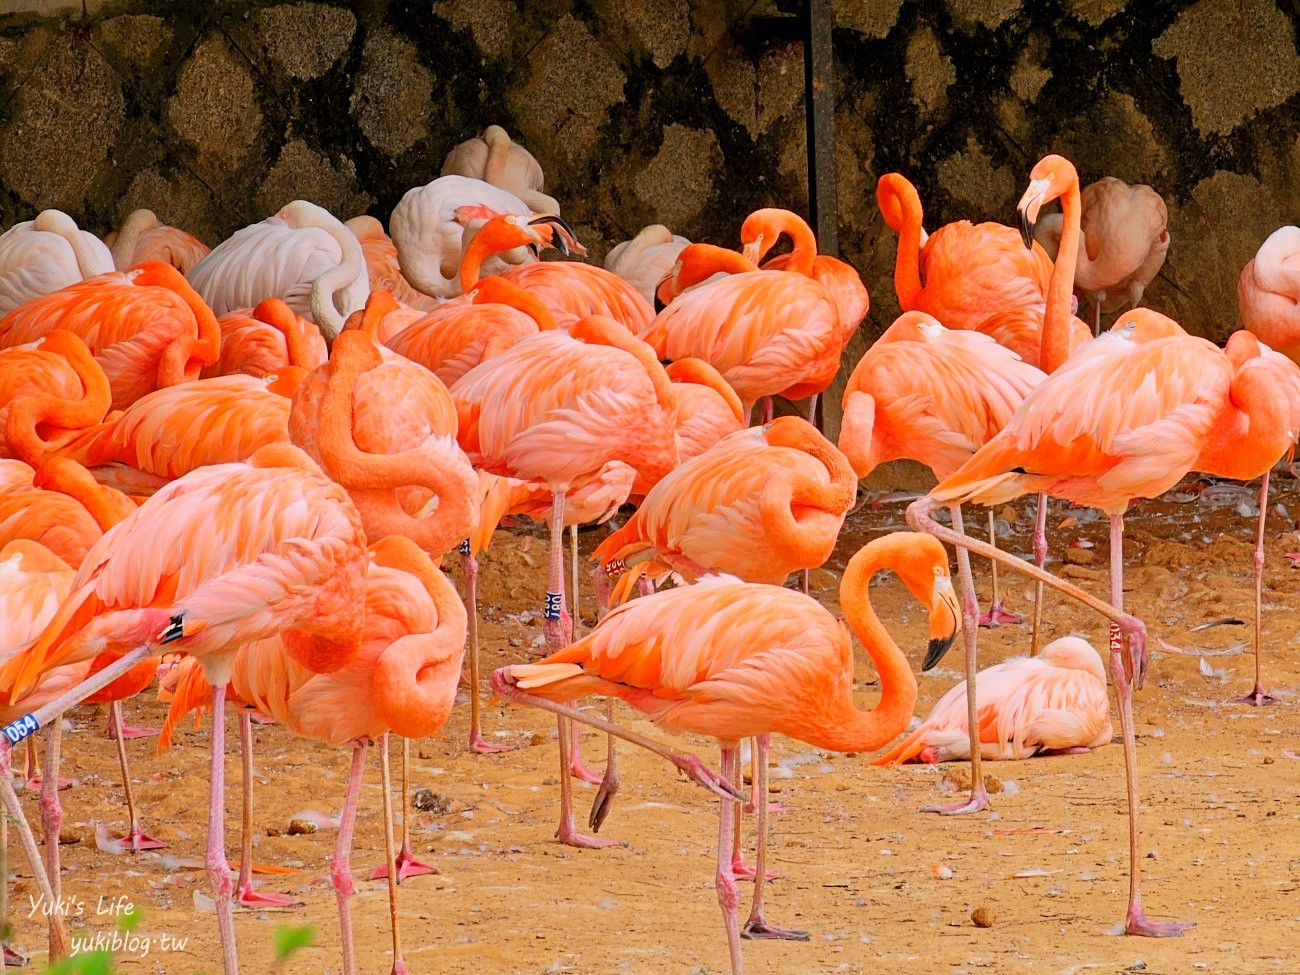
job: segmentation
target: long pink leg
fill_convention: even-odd
[[[350,864],[350,858],[356,814],[366,754],[366,741],[362,739],[354,743],[349,779],[331,869],[331,879],[335,889],[340,919],[340,927],[343,950],[343,975],[355,975],[356,969],[350,906],[350,898],[355,890]]]
[[[11,820],[15,825],[40,895],[45,899],[45,904],[57,903],[44,864],[41,850],[27,821],[12,783],[12,751],[9,742],[0,737],[0,799],[4,803],[5,830]],[[59,955],[67,954],[66,935],[63,930],[62,917],[56,912],[51,915],[56,922],[60,936]],[[1,878],[7,891],[8,878],[6,873]],[[11,950],[5,942],[6,959]],[[22,957],[16,952],[12,952],[15,959]]]
[[[1033,538],[1033,552],[1036,566],[1040,569],[1044,569],[1047,553],[1047,542],[1045,533],[1048,510],[1048,499],[1046,493],[1040,493],[1037,497],[1036,517]],[[1045,590],[1042,579],[1035,579],[1035,598],[1033,611],[1031,641],[1031,657],[1038,654],[1041,632],[1042,608]]]
[[[774,415],[774,400],[770,395],[762,398],[763,406],[763,422],[768,423],[772,422]]]
[[[1257,541],[1254,556],[1254,631],[1255,685],[1253,691],[1238,700],[1255,706],[1274,704],[1276,699],[1265,691],[1262,684],[1261,666],[1262,648],[1262,578],[1265,559],[1264,542],[1268,503],[1269,481],[1269,471],[1262,476],[1259,507],[1259,519]]]
[[[122,705],[120,701],[114,701],[110,707],[107,735],[111,740],[116,740],[119,736],[131,739],[156,736],[160,734],[160,729],[144,727],[134,727],[126,725],[123,719]]]
[[[988,808],[990,802],[982,774],[976,679],[977,672],[978,606],[968,552],[963,548],[957,547],[957,556],[962,595],[963,632],[967,689],[968,728],[970,741],[971,791],[968,801],[953,805],[936,804],[925,807],[923,811],[938,813],[942,815],[956,815],[976,812]],[[964,535],[962,516],[959,504],[950,507],[953,532]]]
[[[167,848],[167,844],[157,840],[142,831],[139,825],[133,794],[125,743],[129,736],[125,734],[109,735],[116,743],[128,815],[129,828],[126,835],[103,844],[107,851],[120,854]],[[110,706],[109,730],[124,727],[121,714],[121,701],[113,701]]]
[[[481,735],[481,719],[478,618],[477,594],[478,561],[466,542],[461,552],[461,560],[465,581],[470,651],[469,656],[470,684],[470,721],[469,748],[475,752],[489,754],[514,750],[514,746],[486,742]]]
[[[223,680],[213,687],[212,702],[212,735],[211,780],[208,841],[206,860],[207,875],[212,886],[222,948],[225,975],[237,975],[238,966],[233,914],[232,896],[234,888],[233,879],[226,856],[224,836],[224,743],[226,686]]]
[[[560,822],[555,835],[561,843],[579,848],[594,849],[628,845],[624,842],[591,836],[578,831],[573,818],[572,805],[572,782],[569,774],[572,764],[571,750],[574,746],[573,721],[564,715],[558,715],[558,725],[560,760],[561,807]],[[592,816],[597,815],[594,806]]]
[[[260,893],[255,890],[252,878],[253,778],[254,771],[253,756],[252,711],[242,707],[238,712],[238,723],[240,735],[242,772],[241,859],[240,870],[234,893],[235,900],[240,906],[254,909],[296,907],[303,906],[303,902],[281,894]]]
[[[383,800],[382,809],[384,828],[386,860],[384,874],[390,878],[388,886],[391,931],[393,948],[393,964],[390,975],[408,975],[401,948],[398,916],[398,887],[400,876],[394,852],[393,810],[391,793],[392,789],[388,742],[390,735],[385,732],[380,742],[382,790]]]
[[[47,732],[41,797],[39,802],[44,834],[45,868],[57,904],[61,895],[60,837],[63,815],[57,787],[61,748],[62,722],[61,716],[51,724]],[[61,926],[55,912],[50,912],[48,919],[49,955],[51,962],[61,957],[65,947],[62,943]]]
[[[731,870],[734,820],[736,813],[736,802],[729,798],[722,798],[719,804],[719,846],[715,885],[719,904],[723,914],[731,967],[733,975],[741,975],[743,968],[738,917],[738,888]],[[721,765],[723,769],[735,768],[737,745],[722,745]]]
[[[396,855],[397,873],[396,881],[399,885],[405,880],[411,877],[437,873],[437,869],[416,859],[412,850],[410,836],[409,795],[410,740],[402,737],[403,753],[401,784],[401,792],[403,799],[403,834],[401,847]],[[387,877],[388,866],[385,862],[371,872],[368,879],[373,880]],[[387,734],[382,747],[387,761]]]
[[[0,967],[20,967],[28,965],[28,958],[11,946],[9,936],[11,929],[9,922],[8,903],[9,874],[8,861],[8,817],[0,814],[0,950],[4,956],[0,960]]]
[[[983,627],[995,627],[1005,624],[1014,625],[1022,622],[1021,618],[1004,610],[1001,605],[997,563],[993,561],[990,565],[991,571],[992,603],[988,612],[980,617],[979,625]],[[989,532],[989,542],[993,547],[997,546],[995,525],[996,519],[994,511],[991,507],[988,512]]]
[[[768,924],[765,919],[763,905],[763,892],[768,875],[766,870],[769,804],[768,799],[768,757],[770,735],[762,735],[757,738],[755,772],[752,782],[752,792],[757,809],[758,849],[754,877],[755,885],[751,913],[741,932],[742,936],[749,939],[770,939],[808,941],[810,936],[808,931],[782,928]]]
[[[1118,627],[1112,623],[1110,641],[1110,664],[1118,698],[1126,777],[1130,850],[1130,892],[1125,928],[1127,934],[1154,937],[1168,937],[1177,936],[1196,925],[1183,923],[1151,921],[1146,918],[1140,898],[1141,854],[1139,823],[1139,797],[1137,779],[1137,762],[1132,705],[1133,683],[1140,683],[1142,670],[1140,662],[1129,659],[1121,650],[1122,645]],[[1123,610],[1123,514],[1110,516],[1110,535],[1111,603],[1118,610]]]

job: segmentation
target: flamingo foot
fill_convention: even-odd
[[[1260,684],[1256,684],[1252,692],[1242,697],[1235,699],[1235,703],[1242,703],[1249,704],[1253,706],[1264,706],[1276,703],[1277,699],[1266,692]]]
[[[783,813],[789,811],[789,807],[778,801],[769,801],[768,806],[768,811],[770,814],[775,813]],[[758,807],[751,801],[744,804],[743,809],[746,814],[753,814]]]
[[[397,880],[399,884],[409,878],[429,874],[438,874],[437,868],[417,860],[408,846],[403,846],[396,855]],[[386,879],[388,875],[387,863],[376,868],[369,876],[369,880]]]
[[[731,866],[734,879],[742,881],[753,881],[757,873],[756,869],[741,858],[733,858]],[[780,873],[774,870],[767,870],[765,876],[767,881],[773,881],[779,879]]]
[[[742,938],[753,940],[779,940],[810,941],[810,933],[802,930],[782,928],[770,925],[760,916],[756,918],[752,917],[741,927],[740,934]]]
[[[562,844],[581,849],[598,849],[614,847],[626,847],[627,843],[616,840],[599,838],[579,832],[572,823],[561,823],[556,833],[556,837]]]
[[[1179,937],[1186,931],[1196,927],[1194,923],[1152,921],[1147,919],[1143,910],[1140,906],[1130,906],[1124,929],[1126,934],[1135,936],[1164,938],[1169,937]]]
[[[28,963],[28,958],[19,952],[6,942],[1,946],[3,950],[3,967],[25,967]]]
[[[486,741],[480,736],[475,736],[470,739],[469,746],[470,750],[476,753],[483,754],[497,754],[517,750],[517,746],[501,744]]]
[[[237,889],[234,895],[234,903],[242,907],[255,910],[267,908],[292,908],[304,906],[304,902],[294,899],[287,895],[268,893],[263,893],[256,891],[250,882],[248,886]]]
[[[160,730],[155,728],[128,726],[124,725],[120,730],[110,727],[108,735],[110,740],[117,740],[117,735],[120,733],[123,739],[128,740],[157,736],[160,734]]]
[[[124,836],[112,839],[100,838],[100,847],[106,852],[116,855],[168,848],[168,844],[157,840],[144,833],[137,824]]]
[[[603,780],[603,774],[586,767],[575,748],[570,767],[570,773],[573,778],[592,784],[600,784]]]
[[[38,792],[42,789],[43,783],[43,778],[41,774],[36,774],[27,780],[23,789]],[[58,780],[58,791],[63,791],[71,788],[73,784],[72,780],[60,777]]]
[[[603,777],[592,805],[589,815],[588,823],[593,832],[598,832],[611,809],[620,784],[617,774]]]
[[[989,611],[979,618],[979,627],[995,628],[1001,625],[1017,625],[1022,623],[1022,618],[1004,610],[1000,605],[994,604]]]
[[[946,816],[967,814],[982,811],[989,807],[990,801],[986,788],[982,785],[964,802],[952,805],[945,805],[935,804],[924,807],[922,811],[935,813]]]

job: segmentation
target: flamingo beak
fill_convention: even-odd
[[[1032,249],[1033,243],[1033,231],[1046,193],[1047,185],[1047,180],[1032,180],[1021,199],[1017,207],[1017,212],[1019,227],[1023,241],[1027,249]]]
[[[756,266],[758,266],[763,250],[762,251],[763,236],[760,234],[755,240],[743,245],[742,250],[742,254],[747,261]]]
[[[923,672],[933,669],[943,658],[952,645],[961,629],[962,619],[959,601],[950,579],[946,575],[936,579],[934,594],[934,601],[931,612],[932,634],[922,666]],[[936,626],[940,627],[938,635],[934,635]]]
[[[570,226],[558,215],[543,215],[529,221],[529,226],[550,225],[550,243],[564,255],[568,256],[572,253],[586,254],[586,250],[579,244]]]

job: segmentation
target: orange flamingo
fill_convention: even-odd
[[[708,251],[695,244],[680,255],[674,284],[685,289],[639,334],[661,359],[700,358],[713,365],[734,388],[748,415],[757,399],[779,395],[798,400],[818,394],[828,386],[838,369],[841,347],[838,312],[822,286],[804,274],[787,272],[729,271],[730,267],[752,265],[746,258],[716,248]],[[729,272],[723,277],[709,281],[714,269]]]
[[[1080,220],[1079,247],[1074,284],[1074,291],[1093,307],[1093,333],[1099,333],[1102,312],[1115,312],[1137,306],[1146,287],[1163,266],[1169,245],[1166,205],[1158,193],[1146,184],[1130,185],[1114,177],[1105,177],[1082,189],[1079,200]],[[1058,260],[1064,214],[1049,214],[1036,223],[1034,235],[1053,259]]]
[[[502,274],[509,281],[537,297],[551,313],[559,326],[566,328],[576,321],[593,315],[613,318],[635,335],[654,318],[651,306],[632,285],[605,269],[577,262],[536,262],[512,267]],[[460,267],[461,291],[468,293],[479,283],[481,263],[490,256],[518,247],[557,247],[564,253],[585,254],[567,224],[557,216],[541,216],[530,221],[519,215],[497,216],[486,222],[466,249]]]
[[[677,421],[676,438],[679,460],[683,462],[702,453],[721,439],[745,426],[744,408],[735,392],[716,369],[702,360],[687,358],[670,363],[664,371],[672,383],[677,405]]]
[[[1112,737],[1105,669],[1097,650],[1081,638],[1067,637],[1050,642],[1037,657],[1016,657],[978,673],[980,706],[977,725],[979,750],[985,760],[1021,760],[1045,752],[1067,753],[1084,752],[1109,744]],[[971,752],[966,686],[963,680],[939,700],[923,723],[901,743],[871,763],[878,766],[897,765],[912,761],[932,763],[968,758]]]
[[[115,270],[112,255],[104,244],[94,235],[79,229],[70,216],[58,210],[43,210],[34,220],[19,222],[0,236],[0,316],[27,302],[85,279]]]
[[[895,286],[902,309],[925,311],[950,328],[983,331],[1027,361],[1049,373],[1091,336],[1087,326],[1072,317],[1073,261],[1077,259],[1077,176],[1067,161],[1051,155],[1034,167],[1037,173],[1049,160],[1060,161],[1062,178],[1052,184],[1066,196],[1067,209],[1062,244],[1066,260],[1055,267],[1042,247],[1025,238],[1023,247],[1013,229],[1000,224],[959,221],[941,227],[923,241],[922,210],[918,194],[910,182],[896,172],[882,176],[876,190],[883,219],[900,234],[894,276]],[[1074,178],[1071,198],[1065,176],[1067,166]]]
[[[111,405],[111,390],[107,378],[83,341],[73,333],[56,328],[32,345],[0,349],[0,453],[0,457],[16,457],[34,465],[50,451],[64,444],[79,431],[102,420]]]
[[[404,305],[424,311],[432,311],[439,306],[440,300],[419,291],[408,282],[401,272],[397,249],[376,218],[365,215],[361,215],[346,221],[345,225],[356,237],[360,244],[367,271],[370,291],[385,290]]]
[[[195,237],[178,228],[162,224],[154,212],[147,209],[137,209],[127,216],[119,230],[108,235],[104,242],[110,249],[116,271],[126,271],[145,261],[158,261],[169,264],[185,275],[211,250]]]
[[[1238,280],[1239,312],[1243,326],[1273,348],[1300,364],[1300,227],[1285,226],[1272,233],[1261,246],[1253,259],[1244,267]]]
[[[807,275],[821,284],[836,307],[840,328],[841,347],[845,348],[870,309],[868,292],[859,275],[849,264],[831,256],[817,253],[817,245],[812,230],[802,218],[790,211],[776,208],[764,208],[751,213],[742,224],[741,237],[745,258],[759,265],[768,251],[784,235],[789,236],[794,249],[761,265],[764,269],[796,271]]]
[[[292,660],[277,637],[243,646],[236,654],[230,677],[230,695],[281,722],[291,734],[353,750],[351,771],[331,871],[339,906],[346,975],[356,972],[349,901],[354,889],[350,866],[351,843],[368,741],[379,743],[383,781],[387,875],[396,877],[387,740],[390,732],[408,739],[432,736],[443,726],[453,707],[465,645],[466,611],[446,577],[414,543],[401,536],[388,536],[370,546],[371,566],[366,580],[365,621],[358,655],[341,670],[320,675]],[[210,692],[198,666],[188,661],[182,663],[168,717],[168,730],[189,710],[201,706]],[[406,975],[399,938],[396,881],[390,887],[390,917],[394,954],[393,975]],[[241,875],[251,890],[251,878],[243,873],[252,858],[246,829]],[[240,712],[241,737],[251,737],[250,711]]]
[[[989,337],[974,331],[948,330],[925,312],[912,311],[902,314],[860,360],[846,386],[843,402],[844,414],[839,443],[859,477],[866,477],[880,463],[906,457],[928,465],[940,481],[955,471],[1006,424],[1029,392],[1045,379],[1044,374]],[[993,562],[993,596],[988,615],[980,618],[969,558],[964,550],[958,550],[958,572],[961,583],[969,715],[978,713],[973,678],[977,669],[977,626],[1019,622],[1019,618],[1001,610],[995,566]],[[932,806],[927,809],[944,814],[968,813],[988,807],[989,798],[979,768],[978,752],[972,739],[972,791],[968,802],[953,806]],[[1047,554],[1045,531],[1046,499],[1041,496],[1033,544],[1036,563],[1041,569]],[[1031,654],[1037,651],[1040,611],[1036,602]],[[950,508],[954,529],[963,530],[960,505]],[[990,544],[996,543],[990,512]],[[969,719],[966,727],[978,729],[978,723]]]
[[[247,375],[220,376],[163,388],[143,396],[124,411],[74,437],[55,454],[86,466],[97,479],[133,496],[146,497],[167,482],[203,466],[243,461],[267,443],[289,443],[290,399],[305,375],[302,369],[286,367],[269,382]]]
[[[1039,491],[1103,510],[1111,521],[1111,602],[1122,610],[1122,515],[1133,497],[1155,497],[1172,487],[1190,470],[1231,464],[1237,471],[1249,465],[1271,466],[1287,447],[1289,411],[1286,394],[1266,370],[1246,367],[1236,371],[1228,356],[1205,340],[1187,335],[1175,322],[1145,309],[1134,309],[1040,384],[1006,425],[965,464],[931,491],[925,503],[1003,503],[1029,491]],[[1146,920],[1140,903],[1135,749],[1132,719],[1132,690],[1142,685],[1147,663],[1146,654],[1124,658],[1112,629],[1110,668],[1117,688],[1129,791],[1131,883],[1126,929],[1129,933],[1161,936],[1180,933],[1182,926]]]
[[[38,542],[74,568],[79,567],[104,530],[101,526],[114,524],[134,510],[135,505],[117,491],[99,484],[77,465],[69,461],[52,460],[42,465],[39,473],[25,463],[15,460],[0,460],[0,545],[19,538]]]
[[[592,694],[619,698],[668,731],[712,736],[719,739],[723,780],[739,782],[737,744],[742,739],[780,733],[828,750],[875,751],[905,729],[917,697],[917,682],[910,665],[873,612],[868,595],[869,580],[879,570],[892,567],[930,614],[931,651],[950,645],[961,622],[948,574],[946,551],[935,541],[913,533],[895,533],[872,541],[851,558],[840,585],[841,606],[850,627],[876,665],[881,685],[880,703],[870,711],[857,710],[853,700],[854,665],[852,640],[847,629],[811,597],[779,587],[746,583],[724,576],[635,600],[610,613],[587,637],[535,664],[504,667],[493,674],[493,686],[503,698],[591,721],[565,705]],[[734,799],[721,797],[718,863],[715,883],[724,918],[733,975],[742,971],[732,846]],[[754,906],[744,929],[747,936],[807,939],[807,933],[768,926],[762,908],[766,825],[766,763],[758,762],[754,790],[760,837]],[[618,730],[621,735],[682,765],[682,757],[659,744]]]
[[[605,508],[598,517],[609,517],[633,490],[646,491],[676,465],[676,401],[669,379],[650,349],[614,320],[592,317],[575,323],[569,331],[539,332],[468,372],[451,390],[459,417],[459,441],[472,461],[482,472],[544,485],[552,498],[550,559],[544,629],[548,645],[555,650],[571,641],[571,619],[564,601],[563,530],[575,514],[565,508],[569,493],[591,491],[613,480],[621,489],[610,492],[595,491]],[[560,720],[561,820],[557,835],[563,843],[578,846],[605,846],[611,843],[578,833],[572,821],[569,773],[574,767],[569,722]],[[477,639],[474,546],[466,562],[472,673],[476,672]],[[490,516],[480,516],[479,539],[489,538],[494,523]]]
[[[360,518],[343,489],[322,475],[302,452],[284,444],[260,450],[248,463],[204,467],[166,486],[101,538],[79,570],[70,595],[37,641],[0,668],[0,682],[10,702],[23,696],[49,668],[83,660],[108,650],[128,650],[125,655],[71,692],[6,727],[0,762],[8,763],[11,746],[168,643],[200,660],[213,691],[213,715],[224,715],[225,688],[236,648],[254,640],[282,633],[288,654],[315,671],[332,672],[346,665],[357,653],[362,628],[367,556]],[[213,729],[212,788],[207,865],[215,896],[226,974],[238,971],[230,899],[233,887],[223,843],[224,723],[217,719]],[[6,763],[0,774],[0,792],[11,815],[20,815]]]
[[[348,314],[361,307],[370,288],[360,242],[339,220],[319,206],[303,200],[295,200],[264,221],[243,228],[217,246],[190,271],[189,279],[217,315],[254,306],[268,297],[281,297],[295,313],[313,321],[329,341],[340,331]]]
[[[112,387],[114,409],[122,409],[152,390],[198,378],[201,369],[217,361],[221,334],[212,312],[176,268],[158,262],[147,262],[128,272],[115,272],[88,279],[22,305],[0,320],[0,348],[30,343],[57,327],[80,335],[100,363]]]
[[[222,315],[218,320],[221,337],[221,350],[219,360],[201,371],[200,378],[240,373],[261,377],[275,374],[285,366],[295,366],[309,371],[316,368],[326,360],[328,353],[324,337],[315,325],[295,313],[279,298],[268,298],[251,309],[242,309]]]
[[[634,515],[598,547],[592,557],[605,570],[637,567],[622,577],[612,599],[621,601],[629,595],[631,582],[644,576],[656,582],[675,572],[691,583],[707,573],[725,572],[751,582],[782,585],[790,573],[819,566],[830,556],[844,519],[856,496],[856,479],[845,457],[811,425],[798,417],[781,417],[765,425],[731,434],[700,455],[680,464],[650,490]]]

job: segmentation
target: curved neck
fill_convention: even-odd
[[[80,503],[95,522],[102,532],[110,529],[134,511],[136,507],[125,495],[96,481],[89,471],[74,461],[57,458],[42,466],[33,478],[33,484],[40,489],[57,491]]]
[[[710,388],[724,401],[738,423],[743,426],[745,422],[744,407],[734,389],[716,369],[706,361],[692,357],[688,357],[671,362],[665,369],[665,373],[672,382],[693,384]]]
[[[814,429],[801,421],[791,426],[784,425],[783,418],[768,427],[765,437],[771,446],[799,450],[823,465],[830,479],[828,483],[796,473],[788,477],[770,479],[760,495],[759,504],[773,548],[788,554],[797,563],[816,564],[823,556],[821,539],[801,529],[799,514],[802,510],[811,509],[842,518],[852,506],[856,495],[857,478],[844,455]]]
[[[280,298],[268,298],[253,309],[252,317],[270,326],[280,333],[284,340],[288,364],[306,369],[315,368],[317,357],[308,338],[303,332],[297,315]]]
[[[890,545],[867,545],[853,557],[845,571],[840,588],[841,606],[850,627],[872,659],[880,678],[881,695],[877,707],[867,712],[850,706],[827,736],[814,744],[839,751],[870,751],[878,749],[905,730],[911,718],[918,694],[918,685],[909,662],[877,617],[870,601],[868,588],[871,577],[880,569],[897,567],[904,556]]]
[[[79,271],[84,279],[113,269],[102,267],[103,261],[100,254],[96,253],[88,243],[86,238],[71,217],[59,210],[46,210],[39,213],[33,224],[35,229],[56,233],[67,241],[77,262]]]
[[[359,241],[353,233],[336,220],[315,224],[332,236],[341,248],[341,262],[321,275],[313,282],[310,294],[310,306],[313,319],[328,341],[332,342],[342,330],[345,323],[344,314],[340,312],[334,300],[335,295],[346,288],[365,272],[364,256]]]
[[[100,422],[111,407],[112,393],[108,379],[83,342],[75,335],[55,330],[42,341],[41,350],[62,356],[76,373],[83,387],[82,396],[76,400],[62,400],[48,393],[38,393],[12,401],[4,433],[12,455],[36,467],[48,451],[59,448],[67,438],[56,435],[50,438],[43,437],[39,428],[44,425],[70,434]]]
[[[815,236],[808,224],[793,213],[785,215],[779,227],[779,235],[773,240],[774,244],[782,232],[791,238],[792,248],[785,269],[811,277],[818,252]]]
[[[680,266],[676,277],[678,293],[707,279],[718,273],[734,274],[757,270],[757,266],[742,254],[716,245],[695,243],[683,249],[678,258]]]
[[[1069,181],[1061,197],[1062,215],[1062,228],[1058,252],[1049,281],[1041,337],[1039,367],[1049,375],[1069,358],[1069,339],[1073,317],[1072,299],[1076,267],[1080,260],[1081,206],[1079,185],[1077,176]]]
[[[513,143],[507,133],[498,127],[493,126],[486,130],[483,137],[487,150],[484,171],[483,180],[495,186],[503,186],[504,171],[508,160],[510,150]]]
[[[463,251],[460,268],[460,281],[462,293],[470,291],[479,283],[482,263],[490,257],[513,250],[520,245],[520,241],[512,237],[506,240],[496,227],[489,222],[474,235]]]
[[[920,302],[923,288],[919,268],[923,215],[919,197],[915,192],[905,193],[890,187],[888,203],[897,208],[897,224],[892,220],[887,220],[899,233],[894,272],[894,285],[900,305],[904,311],[914,309]]]
[[[540,330],[554,330],[558,328],[556,320],[544,303],[535,295],[527,291],[511,281],[499,275],[493,275],[479,281],[475,287],[474,304],[496,303],[511,307],[533,318]]]
[[[1234,374],[1229,392],[1228,402],[1210,431],[1199,455],[1194,469],[1208,474],[1235,479],[1250,479],[1261,475],[1280,459],[1291,445],[1291,432],[1288,428],[1289,410],[1285,393],[1260,360],[1247,360]]]
[[[159,226],[159,221],[154,213],[147,209],[137,209],[130,214],[123,223],[111,247],[114,266],[119,270],[127,270],[131,267],[138,242],[142,234]]]

